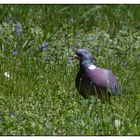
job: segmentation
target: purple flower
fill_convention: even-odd
[[[48,41],[46,41],[41,45],[38,47],[42,50],[46,47],[48,46]]]
[[[47,46],[48,46],[48,41],[45,41],[47,42],[43,42],[45,43],[42,45]]]
[[[77,35],[80,35],[80,32],[77,32]]]
[[[17,55],[17,51],[15,50],[13,50],[12,53],[14,56]]]
[[[7,18],[7,23],[12,24],[14,22],[12,20],[8,19]]]
[[[16,32],[17,32],[18,36],[22,31],[22,26],[20,22],[17,22],[14,27]]]
[[[72,57],[68,57],[67,62],[70,63],[72,62],[73,58]]]

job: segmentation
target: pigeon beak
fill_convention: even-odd
[[[74,59],[78,59],[79,61],[80,57],[78,55],[74,55],[73,57],[73,61]]]

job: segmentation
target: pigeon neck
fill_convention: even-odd
[[[86,69],[92,65],[93,65],[92,60],[84,60],[80,62],[80,68],[81,70],[85,70]]]

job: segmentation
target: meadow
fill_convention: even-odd
[[[0,135],[93,135],[97,136],[102,135],[140,135],[140,5],[0,5]],[[122,90],[122,96],[111,97],[111,103],[102,103],[99,99],[93,98],[86,100],[79,95],[75,87],[75,78],[79,68],[79,62],[70,59],[75,53],[75,48],[87,48],[92,54],[96,58],[95,65],[109,69],[117,76]]]

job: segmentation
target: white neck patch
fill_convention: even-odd
[[[88,68],[88,69],[93,70],[97,67],[94,65],[90,65]]]

